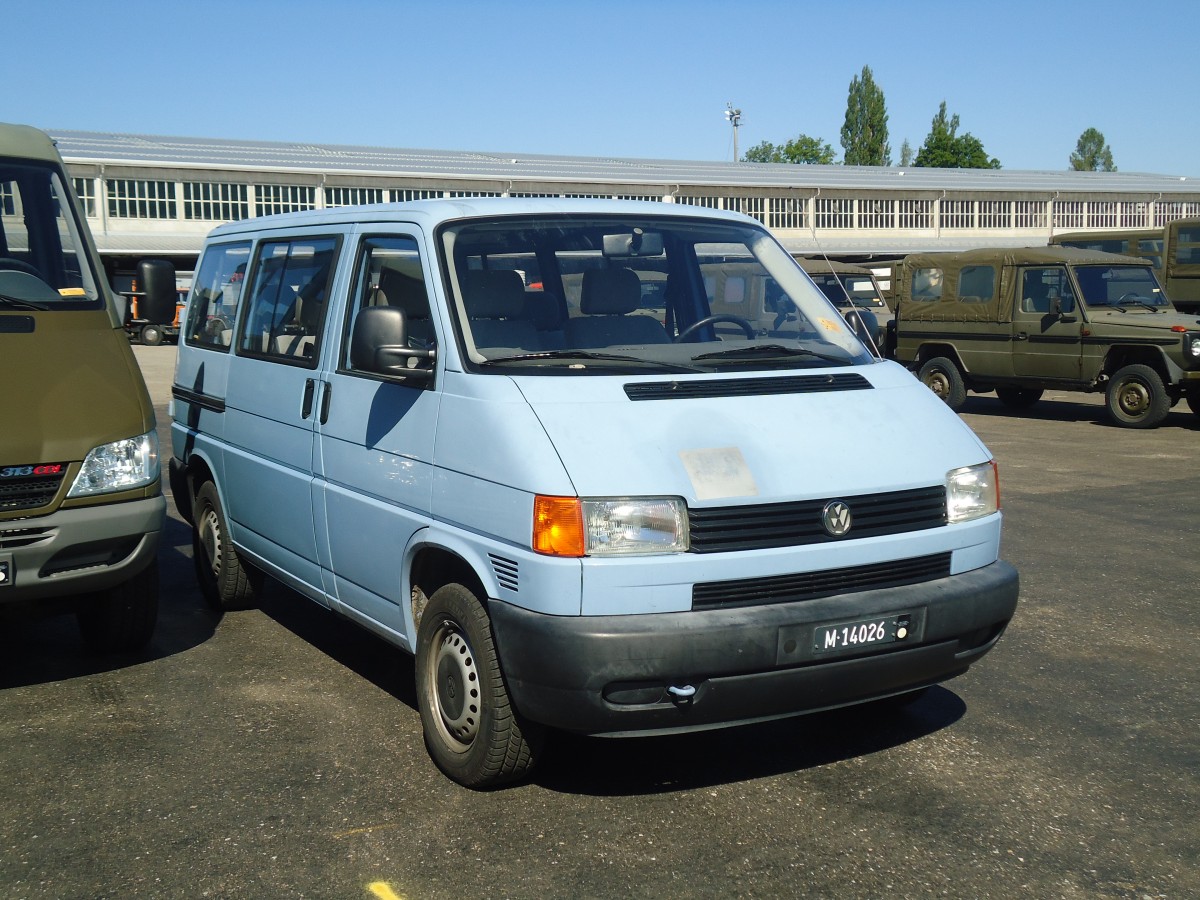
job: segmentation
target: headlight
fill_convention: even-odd
[[[991,461],[980,465],[953,470],[946,475],[947,520],[950,524],[968,521],[995,513],[1000,507],[998,471],[995,462]]]
[[[72,498],[133,489],[152,484],[159,476],[159,447],[157,433],[152,431],[138,437],[121,440],[97,447],[89,452],[67,495]]]
[[[1192,360],[1200,359],[1200,333],[1190,332],[1183,335],[1183,350],[1185,358]]]
[[[590,499],[536,496],[534,506],[532,549],[543,554],[570,557],[632,555],[682,552],[688,550],[688,523],[685,503],[679,498],[610,498]]]

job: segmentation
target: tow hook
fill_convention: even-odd
[[[692,685],[672,685],[667,687],[667,692],[677,706],[690,705],[693,701],[694,696],[696,693],[696,688]]]

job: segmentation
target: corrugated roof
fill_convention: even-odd
[[[676,186],[929,191],[1144,194],[1151,198],[1158,194],[1200,194],[1200,179],[1146,173],[906,168],[558,156],[522,153],[458,151],[180,137],[63,130],[50,130],[66,162],[170,166],[197,168],[307,172],[404,177],[612,184],[642,184],[670,189]]]

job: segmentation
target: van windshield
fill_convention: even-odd
[[[479,219],[447,226],[440,240],[453,286],[457,328],[470,360],[482,370],[572,374],[619,369],[631,371],[706,371],[859,365],[873,360],[835,308],[764,228],[685,217],[564,215]]]
[[[74,204],[57,167],[27,161],[0,158],[0,309],[66,309],[97,308],[102,302],[88,257]]]

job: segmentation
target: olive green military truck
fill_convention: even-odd
[[[1192,411],[1200,415],[1200,318],[1179,314],[1165,298],[1148,260],[1053,245],[1041,248],[991,249],[909,255],[897,269],[894,357],[916,371],[921,380],[953,408],[960,408],[968,393],[993,391],[1010,408],[1028,408],[1048,389],[1105,393],[1108,412],[1119,426],[1145,429],[1159,425],[1177,401],[1186,400]]]
[[[157,547],[165,516],[153,406],[122,325],[123,313],[108,288],[89,232],[56,149],[44,133],[25,126],[0,124],[0,386],[0,621],[45,613],[74,612],[86,643],[101,651],[127,651],[141,646],[152,636],[158,607]]]

